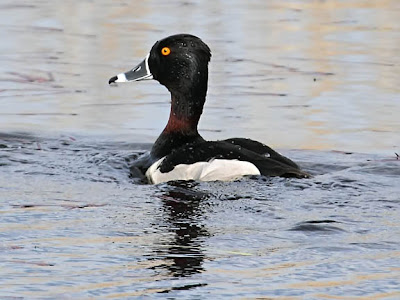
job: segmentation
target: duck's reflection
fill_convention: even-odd
[[[202,249],[204,248],[202,244],[204,240],[209,234],[201,223],[202,217],[201,205],[203,200],[207,198],[207,194],[192,190],[194,183],[182,182],[174,182],[167,185],[161,196],[165,213],[165,220],[168,231],[174,233],[174,238],[166,246],[156,250],[157,254],[164,257],[165,264],[158,266],[168,270],[173,277],[184,277],[203,271],[202,263],[203,265],[204,255]]]

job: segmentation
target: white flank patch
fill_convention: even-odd
[[[146,176],[150,182],[156,184],[173,180],[188,180],[211,181],[231,181],[242,177],[246,175],[260,175],[260,172],[256,166],[249,162],[245,161],[221,159],[215,159],[208,162],[198,162],[190,165],[184,164],[177,165],[174,169],[167,173],[163,173],[157,168],[165,158],[162,158],[155,163],[146,171]]]

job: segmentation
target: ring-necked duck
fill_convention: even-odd
[[[310,176],[305,172],[301,171],[294,162],[261,143],[250,139],[242,138],[234,138],[218,141],[205,141],[198,132],[197,127],[202,112],[206,97],[208,77],[208,66],[211,56],[210,49],[202,40],[195,36],[187,34],[178,34],[166,38],[155,43],[150,52],[140,64],[128,72],[119,74],[110,79],[108,83],[135,81],[150,79],[156,79],[171,92],[171,108],[169,120],[165,128],[152,147],[151,152],[138,159],[131,170],[141,170],[151,183],[159,183],[174,180],[198,180],[207,181],[220,180],[225,181],[237,179],[246,175],[260,175],[305,178]]]

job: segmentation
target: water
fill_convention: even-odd
[[[399,159],[399,121],[396,112],[399,108],[399,4],[395,1],[376,2],[362,1],[269,1],[267,5],[260,2],[218,1],[205,5],[197,1],[97,2],[74,1],[59,4],[36,1],[24,5],[4,0],[0,6],[2,42],[0,52],[0,298],[161,298],[241,298],[276,297],[316,299],[352,297],[382,299],[400,298]],[[169,102],[166,90],[155,82],[132,83],[112,88],[107,85],[108,78],[132,67],[146,55],[155,40],[182,31],[199,35],[210,45],[212,52],[209,95],[199,129],[208,140],[238,136],[255,138],[281,150],[315,176],[308,180],[254,177],[234,182],[143,184],[129,177],[129,163],[149,148],[167,121]]]
[[[317,176],[309,180],[254,177],[231,183],[187,183],[179,182],[155,186],[135,183],[128,176],[129,161],[150,145],[119,143],[111,144],[67,137],[52,140],[25,136],[2,136],[1,166],[2,174],[0,181],[2,199],[0,228],[2,243],[0,250],[2,271],[0,295],[45,298],[102,296],[112,298],[144,296],[196,298],[211,295],[222,297],[300,296],[310,298],[346,295],[375,297],[398,296],[399,256],[399,187],[396,180],[400,177],[399,161],[374,155],[313,151],[285,151],[291,157],[296,157],[306,170],[313,171]]]

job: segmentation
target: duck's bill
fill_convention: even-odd
[[[137,81],[144,80],[153,79],[153,76],[150,71],[148,64],[149,54],[148,54],[144,60],[141,63],[131,70],[127,72],[118,74],[118,75],[113,77],[109,79],[109,84],[116,82],[124,82]]]

